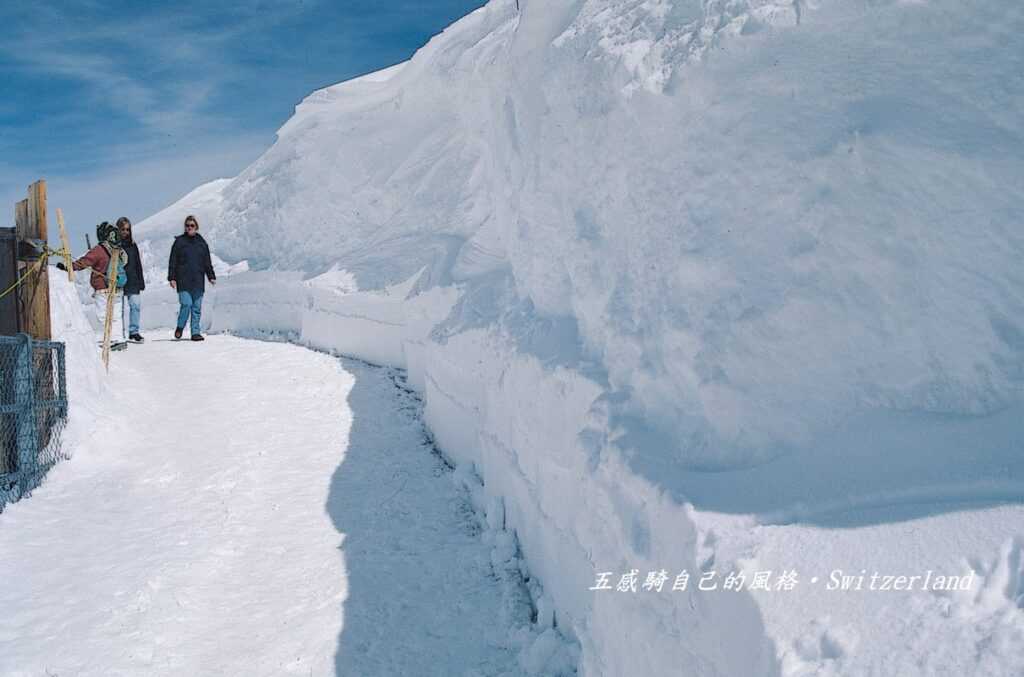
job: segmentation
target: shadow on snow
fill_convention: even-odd
[[[326,508],[336,528],[344,535],[341,550],[350,586],[342,610],[343,624],[335,660],[337,675],[468,675],[515,674],[515,656],[506,646],[509,625],[501,620],[501,592],[490,568],[490,550],[481,543],[478,521],[464,493],[449,477],[450,471],[427,437],[420,418],[420,401],[411,393],[395,385],[402,380],[399,372],[344,358],[344,367],[356,377],[348,399],[353,419],[345,458],[333,476]]]

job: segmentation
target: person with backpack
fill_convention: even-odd
[[[115,310],[111,319],[111,342],[116,343],[124,343],[124,333],[121,308],[121,292],[127,281],[125,267],[128,257],[120,246],[117,228],[105,221],[97,226],[96,232],[98,244],[90,249],[86,254],[73,262],[72,267],[74,271],[90,269],[90,285],[93,290],[93,298],[97,315],[102,326],[106,317],[108,304],[107,299],[110,288],[108,276],[112,256],[117,256],[116,279],[112,293],[116,294],[114,305]],[[62,262],[56,266],[63,270],[67,270]]]
[[[116,223],[121,248],[127,254],[127,262],[125,266],[126,280],[123,291],[128,305],[129,314],[128,331],[128,340],[137,343],[142,343],[144,340],[140,333],[141,305],[141,293],[145,288],[145,283],[141,258],[137,244],[133,240],[131,221],[127,217],[121,216]]]
[[[168,280],[171,286],[178,294],[180,307],[174,336],[177,340],[181,338],[186,322],[190,322],[192,341],[204,341],[201,331],[201,307],[207,278],[211,284],[216,284],[216,276],[213,268],[208,244],[198,232],[199,224],[194,215],[188,215],[184,223],[184,233],[176,237],[172,246],[168,266]]]

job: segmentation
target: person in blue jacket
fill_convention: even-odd
[[[212,264],[209,246],[198,232],[199,226],[197,219],[192,215],[188,215],[184,223],[184,234],[177,236],[172,246],[168,266],[168,281],[178,294],[180,307],[174,337],[180,340],[187,321],[191,323],[191,341],[204,341],[201,331],[201,307],[207,278],[211,284],[216,284],[216,277]]]

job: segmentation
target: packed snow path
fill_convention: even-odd
[[[213,335],[203,344],[162,340],[154,334],[149,342],[112,356],[110,379],[114,393],[90,438],[78,442],[73,459],[58,465],[34,496],[9,507],[0,521],[0,674],[51,675],[399,675],[516,675],[515,656],[506,646],[516,604],[509,604],[508,584],[494,578],[469,505],[424,437],[416,400],[395,386],[392,372],[287,345]]]

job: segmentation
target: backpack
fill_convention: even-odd
[[[124,287],[127,281],[126,265],[127,253],[124,249],[119,249],[116,285],[117,289],[120,289]]]
[[[109,256],[113,256],[115,248],[118,253],[118,258],[116,280],[116,288],[120,289],[124,287],[127,281],[126,264],[128,258],[127,253],[124,249],[119,248],[115,245],[112,245],[108,242],[102,242],[99,246],[103,247]]]

